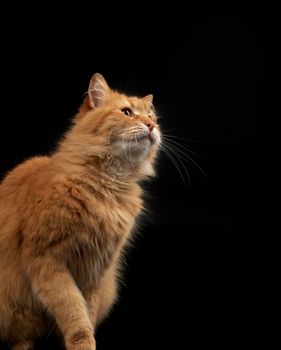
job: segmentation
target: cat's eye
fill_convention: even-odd
[[[132,116],[133,115],[133,111],[129,108],[124,108],[120,111],[122,111],[122,113],[128,116]]]

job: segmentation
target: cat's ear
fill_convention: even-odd
[[[147,96],[143,97],[143,101],[144,100],[149,103],[152,104],[153,102],[153,95],[152,94],[148,94],[150,95],[145,95]]]
[[[90,82],[89,85],[88,92],[89,104],[91,108],[95,108],[99,107],[102,103],[107,94],[108,94],[110,89],[106,81],[102,75],[98,73],[95,73],[92,77]]]

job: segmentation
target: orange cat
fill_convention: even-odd
[[[32,349],[34,340],[54,328],[63,338],[67,350],[95,350],[94,329],[108,312],[116,297],[116,293],[120,255],[134,228],[136,218],[142,210],[141,190],[138,181],[153,174],[153,165],[160,142],[160,131],[152,104],[152,94],[143,98],[129,97],[111,90],[103,77],[96,73],[91,80],[87,96],[74,120],[72,128],[67,132],[55,153],[49,157],[35,157],[18,166],[7,175],[0,186],[0,340],[9,344],[13,350],[23,350]]]

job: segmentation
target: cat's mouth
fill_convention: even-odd
[[[151,145],[153,145],[157,142],[157,138],[156,138],[155,134],[150,132],[151,133],[142,133],[137,135],[136,137],[136,141],[140,143],[144,143],[148,141]]]
[[[129,134],[116,138],[116,141],[112,143],[112,150],[115,155],[129,162],[140,161],[150,152],[150,150],[160,144],[160,137],[159,132],[155,130],[156,131],[150,132],[141,132]]]
[[[148,140],[148,141],[152,142],[152,138],[150,134],[144,134],[146,135],[141,134],[143,135],[137,135],[136,140],[139,142],[144,142]]]

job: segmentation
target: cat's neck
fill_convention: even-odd
[[[56,153],[52,156],[54,164],[60,174],[62,173],[69,178],[91,179],[91,181],[102,187],[126,190],[133,185],[137,185],[140,180],[147,176],[150,176],[153,172],[151,164],[136,164],[130,161],[119,158],[117,156],[110,154],[107,147],[97,139],[93,142],[93,138],[89,139],[78,132],[74,128],[64,136],[58,148]]]
[[[67,178],[87,180],[99,186],[119,190],[123,190],[138,182],[140,177],[134,165],[130,164],[125,164],[118,158],[102,154],[96,155],[78,154],[66,148],[62,148],[54,154],[52,158],[55,166],[59,173],[63,173]]]

